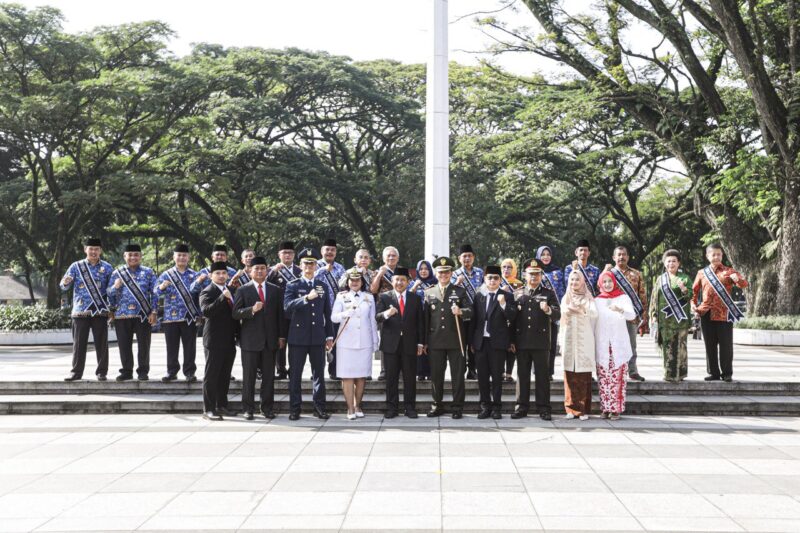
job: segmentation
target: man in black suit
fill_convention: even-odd
[[[488,265],[485,270],[484,285],[476,293],[474,305],[474,323],[472,341],[472,349],[475,353],[475,361],[479,386],[481,410],[477,418],[485,419],[490,416],[494,419],[501,419],[503,370],[504,371],[506,355],[512,344],[512,331],[509,323],[515,319],[517,311],[512,294],[501,289],[501,268],[496,265]]]
[[[203,343],[205,351],[205,371],[203,383],[204,418],[211,420],[222,420],[222,416],[236,416],[236,412],[228,409],[228,392],[231,374],[236,352],[236,341],[239,325],[232,315],[233,305],[233,295],[230,291],[236,289],[226,286],[228,279],[227,263],[223,262],[213,262],[210,268],[211,283],[200,293],[199,301],[202,314],[206,319],[203,332]]]
[[[287,329],[283,314],[283,292],[281,288],[266,281],[268,269],[266,258],[257,256],[252,259],[250,275],[252,281],[237,289],[234,301],[233,318],[241,321],[240,345],[242,350],[243,382],[242,401],[245,420],[253,420],[255,387],[257,368],[268,369],[262,376],[260,393],[261,411],[265,418],[272,420],[275,416],[273,411],[274,399],[274,373],[270,370],[274,367],[275,353],[285,346]]]
[[[537,410],[542,420],[551,420],[550,387],[550,339],[552,332],[552,324],[560,319],[559,303],[556,294],[542,284],[542,269],[536,260],[530,259],[524,263],[523,267],[526,283],[525,287],[518,289],[515,294],[518,313],[514,323],[515,335],[515,343],[518,365],[517,369],[518,375],[516,390],[516,406],[511,418],[517,419],[526,417],[529,409],[531,369],[533,364],[535,372],[535,397]]]
[[[399,375],[402,370],[404,385],[404,394],[405,416],[412,418],[418,417],[415,405],[416,399],[416,357],[423,354],[424,338],[424,323],[422,301],[418,295],[408,290],[409,272],[406,267],[395,267],[392,278],[393,290],[379,294],[376,306],[376,321],[382,324],[380,348],[384,356],[386,371],[386,397],[387,409],[385,417],[389,419],[397,416],[399,400]]]

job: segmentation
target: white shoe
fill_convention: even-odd
[[[565,416],[565,419],[572,420],[570,419],[575,419],[576,417],[575,415],[571,413],[567,413]]]
[[[348,413],[347,415],[347,419],[350,420],[356,420],[357,416],[355,413]]]
[[[357,408],[355,412],[355,416],[358,418],[364,418],[365,416],[363,412],[360,407],[358,408]]]
[[[582,415],[578,418],[582,421],[584,421],[589,419],[589,415],[583,414],[585,415]]]

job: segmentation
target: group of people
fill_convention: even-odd
[[[652,328],[662,353],[665,381],[679,382],[688,375],[687,334],[695,316],[701,317],[709,380],[732,380],[732,324],[743,316],[731,297],[731,287],[746,288],[747,282],[737,271],[722,264],[723,249],[714,243],[705,249],[709,265],[698,272],[693,284],[680,269],[681,254],[673,249],[663,253],[664,272],[654,280],[649,307],[643,274],[629,266],[628,248],[619,245],[603,271],[590,263],[591,248],[587,240],[576,242],[575,259],[562,270],[554,264],[552,248],[543,245],[522,266],[522,280],[513,258],[478,269],[471,245],[460,246],[458,268],[450,256],[418,261],[413,277],[394,246],[383,249],[383,265],[372,271],[370,252],[359,249],[349,270],[336,261],[337,244],[329,238],[320,249],[304,248],[295,256],[294,242],[281,242],[276,265],[249,249],[242,252],[240,270],[230,266],[225,245],[214,245],[210,266],[196,272],[189,268],[190,250],[184,243],[174,247],[174,265],[159,275],[142,264],[141,246],[129,243],[124,250],[124,265],[115,268],[101,259],[102,241],[92,237],[85,242],[85,259],[72,264],[60,283],[63,291],[72,289],[73,359],[67,382],[83,378],[89,331],[93,336],[97,357],[96,379],[105,381],[108,370],[108,319],[113,319],[122,364],[116,381],[134,379],[133,338],[137,339],[136,377],[148,381],[151,329],[159,320],[159,299],[164,298],[161,322],[167,349],[167,372],[162,381],[175,382],[181,369],[187,382],[196,381],[195,348],[198,324],[202,324],[205,367],[203,382],[204,417],[213,421],[238,414],[227,403],[237,344],[241,347],[243,412],[248,420],[258,412],[268,419],[274,418],[274,379],[289,379],[291,421],[300,419],[302,374],[310,361],[313,415],[326,420],[325,363],[331,378],[341,379],[349,420],[364,417],[361,402],[376,354],[381,359],[380,379],[386,381],[386,419],[400,415],[400,376],[403,383],[403,415],[416,419],[416,380],[431,380],[432,406],[427,417],[443,416],[445,374],[449,365],[452,391],[449,413],[455,419],[463,417],[466,379],[477,379],[480,393],[480,418],[502,419],[501,391],[517,364],[516,395],[512,419],[528,417],[533,373],[535,410],[542,419],[551,420],[550,385],[558,352],[563,356],[566,417],[585,420],[591,412],[593,373],[597,379],[603,418],[617,419],[625,409],[626,379],[644,381],[636,364],[636,337]],[[259,406],[255,404],[255,388],[260,377]],[[178,357],[183,346],[183,367]]]

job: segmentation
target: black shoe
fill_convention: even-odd
[[[502,414],[500,410],[494,410],[492,413],[492,419],[496,420],[501,419],[503,418]]]
[[[76,381],[81,379],[81,377],[76,375],[77,374],[71,374],[64,378],[65,383],[66,382],[69,382]]]
[[[547,421],[551,421],[552,420],[552,416],[550,411],[544,411],[539,414],[539,417],[543,420]]]
[[[101,375],[97,375],[96,378],[97,380],[102,382],[107,381],[107,376],[103,374]]]
[[[262,415],[263,415],[265,419],[271,420],[275,418],[276,416],[272,410],[265,411],[267,412],[262,411]]]
[[[478,415],[477,416],[478,419],[486,419],[490,417],[492,412],[487,409],[482,409]]]
[[[722,378],[723,381],[729,383],[733,381],[731,376],[727,376]]]
[[[466,379],[469,380],[477,380],[477,375],[475,371],[474,370],[470,370],[467,372]]]
[[[386,380],[386,376],[384,371],[381,371],[378,377],[378,381],[384,381]]]
[[[511,419],[520,419],[528,416],[526,411],[514,411],[510,416]]]
[[[223,417],[216,413],[211,411],[203,413],[203,417],[204,419],[212,421],[222,421]]]
[[[120,374],[114,379],[118,382],[130,381],[134,379],[132,378],[134,377],[125,375]]]
[[[386,419],[392,419],[397,417],[397,411],[392,410],[388,410],[390,411],[387,411],[384,417]]]
[[[713,376],[709,375],[711,376],[706,376],[704,379],[704,381],[719,381],[721,377],[717,376]]]
[[[192,375],[186,376],[186,381],[189,383],[193,383],[198,381],[197,377],[194,374],[190,374]]]
[[[313,415],[318,418],[324,420],[326,420],[330,418],[330,416],[326,411],[322,410],[315,406],[313,410]]]
[[[289,416],[289,420],[292,421],[296,421],[300,419],[300,413],[298,412],[291,412]]]
[[[232,410],[227,407],[218,407],[217,409],[217,413],[223,416],[234,417],[238,415],[238,412]]]
[[[461,411],[456,411],[452,413],[451,418],[454,419],[461,419],[463,416]]]
[[[373,380],[372,376],[368,376],[364,379],[367,381],[371,381]]]
[[[429,417],[438,417],[444,414],[444,409],[434,408],[429,411],[426,416]]]
[[[149,381],[149,376],[147,375],[142,375],[137,377],[138,381]]]
[[[406,409],[405,414],[406,418],[414,419],[418,418],[418,414],[416,410],[414,409]]]
[[[161,380],[162,382],[167,383],[177,380],[177,376],[173,375],[166,375],[161,378]]]
[[[252,412],[245,412],[244,415],[243,414],[245,420],[253,420],[254,418],[254,416]]]
[[[642,376],[637,372],[638,373],[634,373],[630,374],[629,378],[634,381],[643,382],[645,381],[645,378]]]

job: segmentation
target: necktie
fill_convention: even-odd
[[[258,286],[258,292],[260,300],[263,304],[265,301],[265,296],[263,291],[263,287],[260,283]]]
[[[496,295],[496,293],[490,293],[490,297],[487,303],[487,315],[491,306],[495,299]]]
[[[404,295],[402,294],[400,294],[399,301],[399,308],[401,316],[402,318],[404,314],[404,307],[405,309],[404,300]]]

